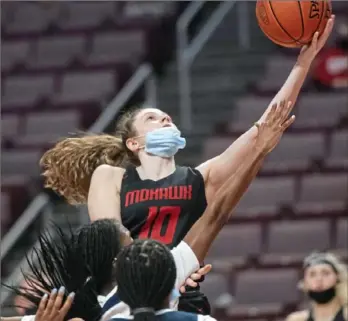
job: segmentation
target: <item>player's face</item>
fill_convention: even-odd
[[[330,288],[337,283],[337,275],[330,265],[326,264],[318,264],[313,266],[309,266],[305,271],[304,276],[304,286],[306,290],[317,291],[322,291]]]
[[[158,109],[152,108],[147,108],[140,111],[135,118],[133,125],[136,131],[138,136],[145,136],[149,132],[155,129],[166,127],[177,127],[173,123],[171,117],[162,111]]]

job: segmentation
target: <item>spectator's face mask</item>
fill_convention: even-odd
[[[325,290],[319,291],[315,291],[311,290],[307,292],[309,298],[318,304],[324,304],[328,303],[333,300],[336,295],[336,285],[334,286],[329,288]]]
[[[338,274],[336,269],[333,264],[324,258],[313,258],[315,259],[306,262],[305,267],[305,281],[307,290],[307,294],[309,298],[318,304],[324,304],[328,303],[334,299],[336,295],[336,286],[338,282]]]

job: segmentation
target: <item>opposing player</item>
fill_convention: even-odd
[[[286,321],[319,321],[323,320],[340,321],[348,321],[348,271],[346,266],[334,255],[330,253],[314,253],[307,257],[304,261],[303,269],[304,275],[303,279],[300,283],[300,287],[309,298],[311,305],[308,309],[292,313],[287,317]]]
[[[91,220],[103,218],[116,218],[130,231],[133,238],[153,238],[173,247],[181,241],[191,227],[203,213],[207,205],[213,201],[218,191],[228,178],[233,175],[255,145],[257,134],[257,127],[253,126],[233,143],[226,151],[195,168],[176,166],[174,157],[178,150],[185,147],[186,142],[167,114],[155,108],[137,109],[125,114],[118,122],[116,136],[103,135],[64,139],[53,148],[44,154],[41,160],[47,187],[51,188],[63,196],[72,204],[87,203]],[[303,48],[294,67],[285,83],[258,122],[264,121],[274,102],[289,100],[295,103],[312,61],[325,43],[332,29],[334,19],[330,19],[323,34],[319,40],[315,38],[310,46]],[[249,172],[245,187],[255,177],[262,164],[263,158]],[[277,139],[269,147],[268,153],[278,144]],[[203,302],[203,308],[208,306]]]
[[[116,264],[115,255],[120,246],[118,241],[120,238],[123,245],[129,244],[132,240],[119,222],[117,226],[113,220],[98,220],[86,226],[72,239],[61,236],[61,241],[48,240],[41,236],[41,252],[39,256],[38,265],[30,264],[33,275],[25,278],[33,288],[24,295],[34,303],[38,305],[38,299],[46,292],[50,292],[52,288],[64,285],[67,291],[76,293],[75,302],[70,313],[69,317],[82,317],[87,321],[100,314],[100,307],[96,295],[110,291],[110,287],[114,287],[113,270]],[[176,262],[177,274],[176,288],[180,286],[190,274],[199,268],[199,262],[203,261],[213,241],[219,232],[229,219],[233,208],[235,207],[242,195],[241,191],[245,190],[245,179],[248,175],[250,170],[264,155],[270,147],[294,121],[294,116],[288,118],[287,110],[273,105],[271,110],[264,122],[257,125],[258,133],[255,146],[244,162],[240,164],[237,170],[220,189],[214,201],[210,203],[202,216],[193,226],[180,244],[171,251]],[[128,307],[118,299],[117,287],[107,295],[106,303],[103,299],[103,320],[116,312],[129,313]],[[84,304],[87,297],[89,304]]]
[[[161,243],[153,240],[136,240],[134,243],[124,248],[117,257],[117,263],[115,277],[118,286],[117,291],[120,299],[129,306],[132,312],[131,320],[140,321],[217,321],[210,316],[176,311],[170,308],[170,294],[174,286],[176,275],[176,271],[175,262],[172,255],[167,247]],[[115,315],[110,321],[125,321],[130,319],[129,317],[119,316]]]

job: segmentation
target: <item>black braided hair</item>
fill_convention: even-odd
[[[77,247],[88,267],[95,283],[96,289],[98,294],[101,294],[104,288],[111,282],[113,271],[113,262],[119,253],[122,247],[121,236],[120,230],[121,226],[117,220],[107,219],[101,219],[84,226],[78,230],[76,238],[77,240]]]
[[[155,311],[160,310],[164,305],[174,286],[176,277],[176,268],[174,259],[168,247],[154,240],[137,240],[130,245],[122,249],[117,258],[116,273],[116,279],[118,286],[118,294],[121,300],[130,306],[135,321],[151,321],[155,319]]]
[[[41,297],[46,293],[50,293],[54,288],[58,289],[62,285],[66,290],[66,295],[71,292],[76,292],[73,304],[65,319],[66,320],[76,317],[89,321],[99,320],[102,312],[98,299],[101,289],[111,281],[114,260],[122,246],[118,227],[114,220],[103,219],[84,226],[74,234],[71,229],[66,235],[58,226],[54,225],[55,236],[47,232],[39,235],[39,247],[33,249],[33,256],[27,258],[30,273],[22,273],[28,286],[6,286],[16,293],[24,297],[34,304],[34,308],[38,307]]]

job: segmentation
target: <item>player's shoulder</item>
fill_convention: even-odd
[[[176,166],[176,172],[178,176],[187,177],[192,177],[190,178],[197,180],[195,179],[203,180],[203,178],[202,174],[199,169],[188,166]]]
[[[105,164],[101,164],[103,165],[98,166],[93,173],[93,178],[96,179],[114,179],[121,178],[123,175],[125,171],[125,169],[118,167],[113,166]]]
[[[300,310],[302,311],[297,311],[292,313],[287,316],[286,321],[304,321],[308,319],[309,317],[309,310]]]

